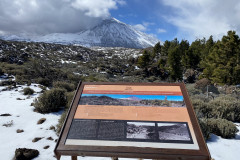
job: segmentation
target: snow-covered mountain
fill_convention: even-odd
[[[20,40],[24,40],[29,39],[29,41],[40,42],[54,43],[67,44],[77,44],[88,47],[96,46],[107,47],[114,47],[137,48],[144,48],[152,46],[156,44],[159,40],[156,38],[150,35],[148,35],[135,29],[131,26],[117,20],[117,19],[113,18],[109,18],[104,20],[99,24],[91,29],[82,31],[77,33],[55,33],[49,34],[42,36],[36,36],[28,38],[21,38],[14,36],[10,36],[3,38],[6,40],[12,40],[12,38],[15,40],[19,39]]]

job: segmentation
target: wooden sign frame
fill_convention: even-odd
[[[61,131],[60,136],[55,148],[54,152],[58,160],[60,160],[60,156],[86,156],[109,157],[114,157],[137,158],[159,159],[176,160],[210,160],[211,158],[210,154],[201,131],[195,114],[186,89],[184,83],[115,83],[103,82],[97,83],[85,82],[79,83],[79,84],[73,100],[67,116]],[[113,146],[103,145],[85,145],[87,144],[79,145],[66,145],[66,142],[73,119],[78,108],[79,103],[84,87],[88,85],[103,85],[110,86],[114,85],[127,86],[131,87],[134,86],[141,86],[157,88],[157,86],[171,86],[179,86],[189,115],[190,121],[192,127],[191,136],[194,134],[195,146],[197,145],[198,147],[197,149],[175,148],[170,148],[166,146],[158,147],[151,147],[127,146],[118,145]],[[104,139],[102,142],[104,143]]]

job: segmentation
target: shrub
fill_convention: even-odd
[[[240,122],[240,107],[239,103],[235,98],[231,97],[219,97],[209,103],[208,106],[212,108],[211,112],[212,112],[213,117],[216,118],[226,119],[230,121],[236,122]]]
[[[57,82],[53,82],[53,87],[57,88],[61,88],[66,89],[67,92],[71,92],[75,89],[75,85],[67,82],[61,81],[55,81]]]
[[[12,79],[5,81],[1,81],[0,84],[0,86],[11,86],[16,87],[16,82],[11,80]]]
[[[199,99],[193,99],[192,102],[192,104],[196,113],[197,117],[202,118],[212,118],[213,116],[213,107],[207,103]]]
[[[186,83],[194,83],[196,79],[196,72],[192,69],[187,69],[185,73],[184,72],[184,77],[183,78]]]
[[[39,98],[35,99],[35,101],[34,106],[36,111],[42,113],[46,113],[59,111],[62,107],[66,105],[67,101],[66,102],[65,89],[55,88],[44,92]]]
[[[189,94],[192,95],[197,95],[201,93],[201,90],[198,89],[194,87],[194,84],[186,84],[186,88]]]
[[[207,120],[207,125],[209,128],[211,133],[215,134],[224,138],[234,138],[236,133],[238,132],[238,130],[236,126],[233,122],[223,119],[214,119],[212,118]]]
[[[37,81],[37,83],[47,87],[49,87],[51,84],[52,83],[50,79],[44,78],[38,78]]]
[[[27,83],[29,80],[27,80],[23,77],[25,76],[20,75],[17,75],[15,76],[16,80],[15,80],[17,84],[23,85]]]
[[[208,102],[209,101],[204,101],[198,98],[197,100],[196,96],[193,100],[192,98],[192,103],[196,113],[199,118],[219,118],[228,120],[234,122],[240,122],[240,106],[238,101],[236,98],[228,96],[222,96],[215,98],[215,99]]]
[[[28,87],[23,89],[23,94],[26,95],[32,95],[34,92],[34,90]]]
[[[66,118],[68,111],[69,110],[65,110],[62,114],[59,120],[58,119],[57,129],[56,130],[57,134],[60,134],[61,129]]]
[[[195,88],[200,89],[203,91],[206,89],[207,85],[210,85],[210,80],[206,79],[208,78],[205,78],[198,80],[195,85]]]
[[[73,98],[75,94],[75,91],[71,92],[68,92],[65,94],[67,98],[67,102],[66,107],[69,108],[72,102]]]
[[[3,70],[0,68],[0,76],[4,74]]]
[[[210,137],[210,132],[211,134],[210,129],[211,128],[209,128],[207,123],[207,119],[199,119],[198,122],[199,120],[199,124],[202,132],[205,139],[206,140],[208,140]]]

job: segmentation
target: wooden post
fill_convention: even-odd
[[[61,156],[62,155],[56,155],[57,160],[60,160]]]
[[[72,156],[72,160],[77,160],[77,156]]]
[[[112,157],[111,156],[112,160],[118,160],[118,157]]]

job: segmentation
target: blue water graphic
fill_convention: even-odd
[[[177,95],[127,95],[111,94],[82,94],[82,97],[91,96],[98,96],[98,97],[102,96],[106,96],[117,99],[126,99],[134,97],[135,99],[135,97],[141,100],[165,100],[165,99],[169,101],[183,101],[183,96]]]

